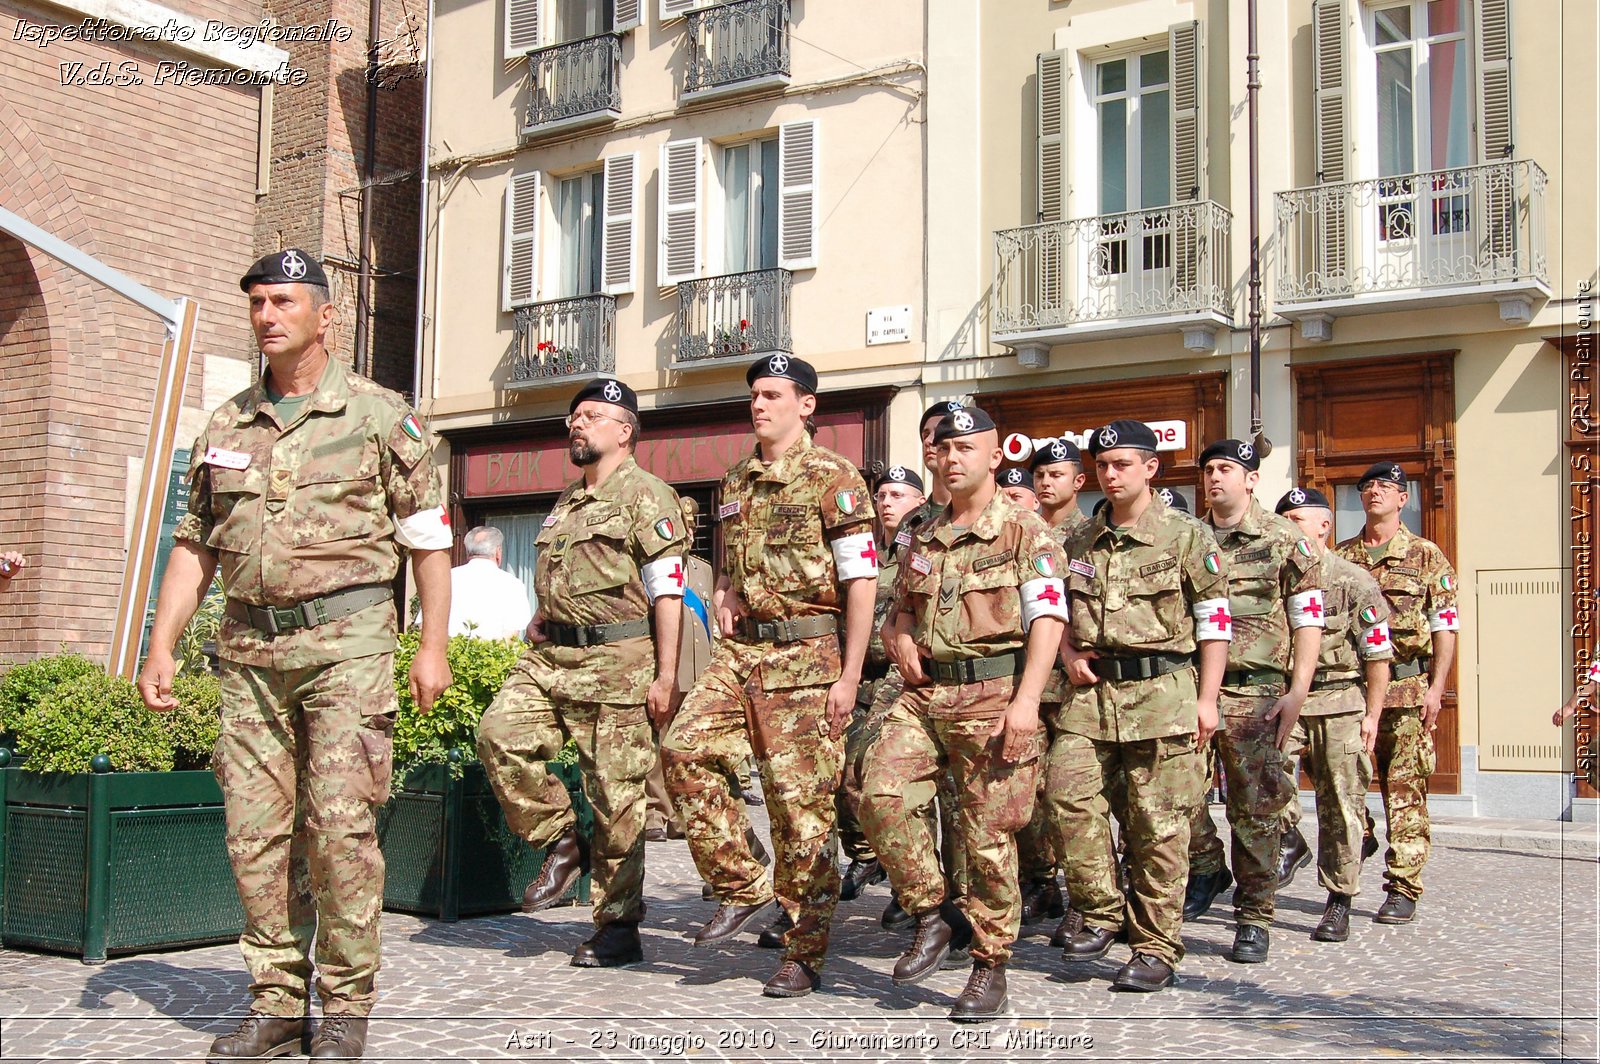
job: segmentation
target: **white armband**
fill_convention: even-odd
[[[1600,684],[1600,659],[1595,659],[1590,665],[1588,671],[1588,682]]]
[[[862,578],[876,577],[879,571],[878,556],[872,532],[863,532],[839,537],[830,543],[839,583]]]
[[[660,596],[682,598],[686,584],[686,576],[682,558],[674,556],[660,558],[645,565],[640,572],[648,600],[653,604]]]
[[[1380,621],[1363,630],[1360,649],[1361,657],[1366,660],[1371,660],[1392,655],[1393,647],[1388,622]]]
[[[1429,627],[1430,633],[1446,631],[1455,632],[1459,631],[1458,613],[1455,606],[1448,606],[1433,612],[1429,614]]]
[[[1291,630],[1308,627],[1324,628],[1324,595],[1321,589],[1312,589],[1307,591],[1291,595],[1288,602],[1288,613]]]
[[[453,538],[449,525],[447,513],[441,505],[430,509],[419,511],[407,517],[394,519],[396,540],[402,545],[413,550],[430,550],[447,549],[452,546]]]
[[[1191,609],[1196,625],[1195,637],[1197,641],[1231,641],[1232,618],[1228,600],[1224,597],[1196,602]]]
[[[1057,577],[1031,579],[1020,586],[1023,632],[1027,632],[1034,620],[1043,617],[1053,617],[1066,622],[1069,618],[1069,608],[1063,579]]]

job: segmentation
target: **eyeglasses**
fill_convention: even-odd
[[[1391,490],[1398,492],[1404,490],[1401,486],[1389,481],[1374,480],[1358,486],[1358,494],[1375,493],[1385,493]]]
[[[597,421],[611,421],[623,424],[622,420],[602,414],[589,412],[577,412],[566,417],[563,424],[570,429],[576,425]]]

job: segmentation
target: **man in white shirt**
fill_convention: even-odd
[[[499,639],[522,636],[531,620],[532,613],[525,584],[520,578],[502,569],[504,536],[499,529],[479,525],[464,537],[464,549],[468,559],[466,563],[451,570],[452,595],[448,634],[452,637],[466,634],[485,639]]]

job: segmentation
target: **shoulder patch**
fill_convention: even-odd
[[[1051,578],[1056,576],[1056,568],[1053,557],[1049,552],[1036,554],[1032,562],[1033,567],[1042,577]]]
[[[1205,556],[1203,563],[1206,570],[1213,575],[1218,575],[1221,571],[1221,566],[1219,557],[1216,551],[1208,551]]]
[[[408,412],[400,423],[403,431],[412,439],[416,441],[421,441],[423,437],[422,429],[415,415]]]
[[[671,518],[665,517],[655,522],[654,529],[657,536],[665,540],[670,540],[675,538],[675,525]]]
[[[835,494],[835,501],[840,511],[845,515],[854,514],[859,504],[859,497],[857,492],[852,489],[840,491]]]
[[[1313,552],[1309,543],[1306,539],[1302,538],[1296,542],[1296,551],[1304,557],[1308,558],[1312,557]]]
[[[1452,574],[1446,573],[1440,576],[1439,581],[1439,586],[1446,591],[1454,591],[1456,586]]]
[[[1372,606],[1367,606],[1362,608],[1359,615],[1362,623],[1369,626],[1373,624],[1377,621],[1378,615],[1376,608]]]

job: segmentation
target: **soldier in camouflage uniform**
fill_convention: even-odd
[[[783,963],[762,990],[767,996],[800,997],[818,988],[840,877],[833,859],[834,803],[843,757],[843,735],[855,703],[870,631],[879,559],[872,533],[873,508],[861,476],[847,460],[812,443],[806,424],[816,406],[817,375],[809,363],[780,353],[758,361],[747,374],[757,451],[726,473],[718,515],[724,527],[725,563],[714,598],[723,639],[670,726],[662,744],[669,788],[682,814],[696,868],[715,888],[720,907],[694,939],[701,946],[733,937],[776,897],[795,925],[785,936]],[[762,776],[776,854],[772,884],[746,842],[747,818],[726,782],[753,750]]]
[[[1048,774],[1038,773],[1039,790],[1032,818],[1016,836],[1022,896],[1022,925],[1027,926],[1049,917],[1061,920],[1051,942],[1061,948],[1077,929],[1076,922],[1065,919],[1063,898],[1057,879],[1057,862],[1049,824],[1049,805],[1044,791]],[[1048,441],[1031,455],[1030,468],[1039,514],[1062,545],[1089,521],[1078,507],[1077,498],[1085,480],[1079,448],[1071,440],[1057,439]],[[1041,698],[1041,717],[1047,728],[1058,712],[1068,689],[1063,670],[1054,667]]]
[[[1250,443],[1229,439],[1210,444],[1199,457],[1211,509],[1203,520],[1212,528],[1229,570],[1228,599],[1234,629],[1220,701],[1222,721],[1216,742],[1227,784],[1227,816],[1232,832],[1233,873],[1237,880],[1233,898],[1237,926],[1231,958],[1239,963],[1257,963],[1267,960],[1278,875],[1278,855],[1283,809],[1299,795],[1282,752],[1311,685],[1324,627],[1325,608],[1319,554],[1292,523],[1263,509],[1252,493],[1259,478],[1259,459]],[[1185,919],[1201,899],[1208,908],[1225,868],[1221,843],[1207,805],[1197,806],[1190,841],[1190,886]]]
[[[1001,497],[992,475],[1002,456],[993,421],[982,410],[967,408],[944,416],[935,433],[940,471],[953,495],[949,507],[917,532],[897,580],[894,607],[895,660],[906,685],[867,756],[862,820],[904,906],[917,917],[916,937],[893,971],[896,985],[918,983],[940,968],[952,949],[970,943],[973,970],[949,1017],[960,1023],[994,1019],[1007,1007],[1005,969],[1022,917],[1014,835],[1030,818],[1045,739],[1038,720],[1039,697],[1060,644],[1066,612],[1060,547],[1043,521]],[[962,805],[961,845],[969,874],[964,913],[949,897],[924,819],[940,776],[950,770]]]
[[[1194,809],[1201,805],[1204,782],[1197,752],[1218,726],[1217,700],[1230,634],[1226,567],[1207,528],[1153,498],[1149,483],[1159,469],[1154,432],[1142,422],[1118,419],[1093,433],[1090,448],[1108,507],[1070,538],[1066,547],[1071,614],[1062,656],[1073,691],[1057,715],[1049,757],[1047,794],[1071,905],[1085,921],[1064,947],[1063,960],[1076,963],[1101,959],[1124,929],[1133,954],[1112,981],[1117,989],[1150,992],[1170,986],[1183,953],[1180,936],[1182,895],[1188,872],[1188,837]],[[1126,899],[1119,888],[1106,794],[1120,776],[1124,787],[1125,830],[1132,891]]]
[[[1409,497],[1406,474],[1397,463],[1383,462],[1370,467],[1357,484],[1367,518],[1362,533],[1338,545],[1337,553],[1375,576],[1392,611],[1389,622],[1394,648],[1394,662],[1376,743],[1375,763],[1386,814],[1388,846],[1385,875],[1387,898],[1373,919],[1382,924],[1409,923],[1422,890],[1421,873],[1429,852],[1430,830],[1427,803],[1428,780],[1435,767],[1434,732],[1455,651],[1459,623],[1455,572],[1438,546],[1404,528],[1400,516]]]
[[[1296,487],[1279,499],[1276,511],[1293,522],[1320,555],[1325,587],[1325,625],[1313,686],[1285,750],[1291,757],[1300,754],[1315,789],[1318,820],[1318,878],[1329,894],[1324,914],[1311,936],[1317,941],[1346,941],[1351,901],[1358,890],[1366,812],[1365,799],[1371,776],[1370,752],[1375,746],[1393,652],[1387,621],[1390,612],[1373,577],[1326,548],[1334,517],[1327,499],[1320,491]],[[1290,801],[1285,830],[1298,833],[1299,801]]]
[[[179,524],[158,603],[139,691],[151,710],[170,710],[174,643],[205,594],[219,561],[227,607],[217,642],[222,665],[222,722],[213,762],[225,799],[228,848],[245,913],[241,950],[251,973],[252,1011],[237,1029],[212,1043],[213,1058],[254,1058],[296,1051],[302,1037],[315,942],[317,989],[326,1015],[312,1043],[312,1057],[360,1057],[375,993],[384,866],[375,833],[374,810],[389,797],[395,700],[393,666],[397,619],[390,586],[409,547],[426,626],[410,677],[412,695],[425,712],[450,681],[445,649],[449,610],[451,537],[426,432],[401,397],[343,369],[324,346],[334,315],[323,270],[307,252],[292,249],[261,258],[242,279],[257,343],[269,366],[262,379],[215,410],[191,450],[189,512]]]
[[[611,378],[593,380],[573,397],[568,418],[570,458],[584,473],[561,494],[536,539],[535,592],[539,607],[528,630],[530,644],[478,725],[477,751],[512,830],[536,847],[548,849],[540,874],[526,887],[522,908],[533,913],[560,901],[585,869],[594,869],[596,933],[575,949],[573,966],[610,968],[643,960],[638,926],[643,916],[645,779],[656,756],[650,720],[665,721],[675,696],[688,534],[675,491],[638,466],[632,455],[639,428],[634,390]],[[546,767],[569,738],[575,739],[586,797],[595,813],[593,842],[578,836],[568,792]]]

